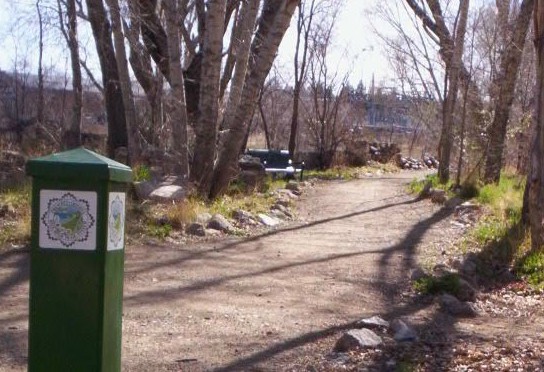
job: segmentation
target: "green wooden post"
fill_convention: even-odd
[[[29,351],[28,368],[29,372],[44,371],[120,371],[124,248],[125,199],[127,184],[132,180],[132,172],[130,168],[86,149],[77,149],[30,160],[27,164],[26,172],[33,177],[32,199],[31,247],[29,337]]]

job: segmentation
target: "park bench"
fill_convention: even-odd
[[[294,178],[297,173],[302,181],[304,167],[304,162],[296,163],[293,162],[288,151],[286,150],[251,149],[247,149],[244,154],[259,158],[264,167],[266,172],[270,174],[274,177],[281,176],[288,178]]]

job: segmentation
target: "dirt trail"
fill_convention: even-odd
[[[334,182],[307,191],[298,203],[298,215],[306,221],[247,239],[232,239],[203,244],[176,246],[131,246],[127,248],[123,329],[123,371],[284,370],[288,367],[296,369],[301,356],[323,354],[323,347],[330,348],[337,334],[362,317],[379,314],[388,319],[401,315],[424,321],[429,315],[417,315],[427,305],[415,306],[406,302],[404,294],[409,285],[409,271],[416,266],[418,246],[441,244],[451,211],[404,194],[405,184],[415,176],[407,172],[379,178],[369,178],[346,182]],[[28,278],[26,253],[16,252],[0,253],[0,371],[24,371],[26,350]]]

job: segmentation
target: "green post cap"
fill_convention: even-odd
[[[132,172],[131,168],[123,164],[110,159],[80,146],[80,148],[75,149],[29,160],[26,165],[26,173],[31,176],[42,178],[77,178],[81,180],[107,180],[115,182],[122,182],[127,183],[132,181]]]

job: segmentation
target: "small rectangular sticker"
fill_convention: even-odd
[[[123,249],[124,245],[125,217],[125,193],[121,192],[109,192],[108,209],[108,226],[107,251]]]

